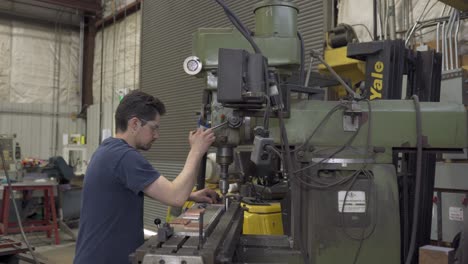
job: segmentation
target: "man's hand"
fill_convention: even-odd
[[[200,128],[195,131],[190,132],[189,139],[189,140],[192,150],[202,154],[206,153],[209,148],[211,145],[215,140],[215,136],[212,130],[210,129],[204,130]]]
[[[205,188],[205,189],[193,192],[190,194],[189,199],[191,201],[202,203],[211,203],[209,204],[217,203],[218,201],[219,196],[218,195],[215,191],[207,188]]]

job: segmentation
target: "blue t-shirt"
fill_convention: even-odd
[[[156,180],[160,175],[140,153],[121,139],[113,138],[108,138],[101,144],[92,157],[87,169],[84,180],[79,231],[76,246],[75,264],[82,264],[129,263],[129,255],[144,243],[143,224],[143,189]]]

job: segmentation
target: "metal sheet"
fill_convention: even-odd
[[[222,214],[224,207],[224,205],[220,205],[214,204],[207,207],[205,212],[203,216],[203,223],[207,226],[204,229],[204,236],[209,236],[216,225],[219,219]],[[199,237],[199,229],[193,230],[188,230],[181,226],[175,225],[174,228],[174,233],[180,236],[184,236]],[[191,208],[196,208],[197,204],[196,204]],[[199,223],[196,219],[194,222]],[[180,218],[184,218],[182,214]]]

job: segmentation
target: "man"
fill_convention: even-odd
[[[156,98],[141,91],[133,91],[124,97],[117,108],[115,116],[116,130],[116,138],[108,138],[101,144],[94,154],[89,164],[84,181],[79,233],[76,248],[75,264],[110,263],[129,263],[128,255],[135,251],[143,242],[143,194],[171,206],[182,206],[187,199],[195,201],[212,203],[217,200],[217,195],[214,191],[206,189],[196,192],[191,192],[195,184],[201,159],[215,139],[213,131],[199,129],[189,134],[189,142],[191,147],[184,167],[181,173],[171,182],[161,175],[150,164],[137,150],[150,150],[154,141],[159,138],[160,117],[165,113],[165,105]]]

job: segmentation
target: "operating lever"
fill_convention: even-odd
[[[224,126],[228,124],[228,121],[224,121],[226,122],[223,122],[210,128],[210,129],[214,130]]]

